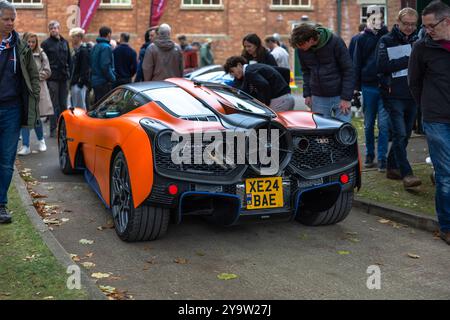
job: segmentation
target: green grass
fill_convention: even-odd
[[[412,211],[429,215],[435,216],[435,205],[434,198],[435,188],[431,181],[430,176],[432,170],[430,166],[425,164],[413,165],[414,174],[422,179],[422,185],[411,191],[404,190],[402,181],[388,180],[385,175],[375,170],[366,171],[362,173],[362,187],[359,193],[357,193],[357,197],[391,205],[407,209]]]
[[[432,169],[429,165],[423,164],[413,165],[413,170],[415,175],[421,178],[423,184],[412,191],[408,191],[404,190],[402,181],[396,181],[387,179],[385,174],[380,173],[376,170],[363,171],[362,176],[362,188],[358,195],[358,197],[407,209],[412,211],[429,215],[435,216],[435,207],[434,198],[435,188],[430,179]],[[352,122],[358,133],[358,141],[360,145],[364,143],[364,119],[353,117]],[[377,129],[375,126],[375,135],[377,135]]]
[[[68,290],[66,286],[66,282],[69,275],[65,273],[65,269],[61,266],[45,244],[29,220],[16,189],[12,186],[9,192],[9,208],[13,213],[13,223],[8,225],[0,225],[0,299],[29,300],[49,299],[50,296],[56,299],[87,299],[86,293],[81,290]]]

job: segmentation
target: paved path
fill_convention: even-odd
[[[115,278],[99,280],[99,284],[108,285],[127,291],[137,299],[378,299],[450,299],[449,246],[429,233],[417,230],[380,223],[378,217],[367,215],[355,209],[346,220],[339,225],[318,228],[306,227],[294,222],[285,222],[250,224],[227,228],[214,226],[197,217],[188,218],[179,226],[171,224],[167,236],[159,241],[143,243],[123,243],[116,235],[114,229],[98,230],[97,227],[106,225],[111,218],[93,191],[85,184],[81,175],[65,176],[59,172],[55,139],[50,139],[48,152],[20,158],[20,167],[32,169],[32,175],[40,181],[34,191],[48,195],[47,203],[59,205],[57,216],[71,219],[59,227],[54,228],[54,234],[66,250],[81,257],[93,252],[92,258],[83,260],[95,263],[96,267],[88,272],[111,272]],[[367,267],[377,264],[381,270],[381,290],[370,290],[366,287]],[[237,279],[225,281],[217,278],[219,273],[232,273],[238,275]],[[79,239],[95,240],[93,245],[81,245]],[[187,263],[174,263],[179,258],[187,259]],[[409,258],[408,253],[419,255],[418,259]]]

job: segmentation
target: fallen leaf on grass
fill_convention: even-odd
[[[87,269],[90,269],[95,267],[96,265],[94,263],[90,262],[84,262],[80,264]]]
[[[419,255],[411,253],[406,254],[409,255],[407,256],[413,259],[418,259],[421,257]]]
[[[351,251],[342,250],[338,251],[338,254],[341,255],[348,255],[351,253],[349,252]]]
[[[222,273],[218,275],[217,274],[218,279],[223,280],[230,280],[238,278],[238,276],[236,274]]]
[[[39,255],[34,254],[30,256],[27,256],[23,259],[21,260],[26,261],[32,261],[39,257]]]
[[[188,260],[184,258],[178,258],[174,259],[174,262],[178,264],[187,264],[188,262]]]
[[[93,278],[99,279],[108,278],[111,276],[111,273],[102,273],[98,272],[100,273],[94,273],[90,276]]]

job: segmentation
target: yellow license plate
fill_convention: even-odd
[[[246,208],[249,210],[259,209],[276,208],[284,206],[283,192],[283,185],[281,177],[271,177],[269,178],[254,178],[246,180]]]

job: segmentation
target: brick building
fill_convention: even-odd
[[[255,32],[262,38],[277,32],[287,42],[291,28],[303,19],[320,23],[340,33],[347,42],[357,30],[358,25],[362,21],[365,10],[369,4],[380,4],[386,12],[386,23],[390,26],[395,22],[397,13],[402,6],[415,6],[417,1],[399,0],[169,0],[160,22],[166,22],[172,26],[174,39],[177,35],[185,34],[190,41],[202,41],[208,37],[216,41],[213,48],[216,55],[216,61],[220,63],[227,57],[241,52],[241,39],[246,33]],[[115,39],[118,34],[125,31],[131,33],[131,43],[137,50],[143,42],[143,35],[149,24],[151,0],[103,0],[94,17],[87,33],[89,39],[94,40],[101,25],[108,25],[112,27]],[[17,28],[18,32],[31,31],[37,32],[43,39],[47,34],[47,25],[50,20],[57,20],[61,22],[63,36],[68,34],[68,24],[73,23],[74,11],[73,6],[77,4],[78,0],[9,0],[17,5],[18,13]]]

